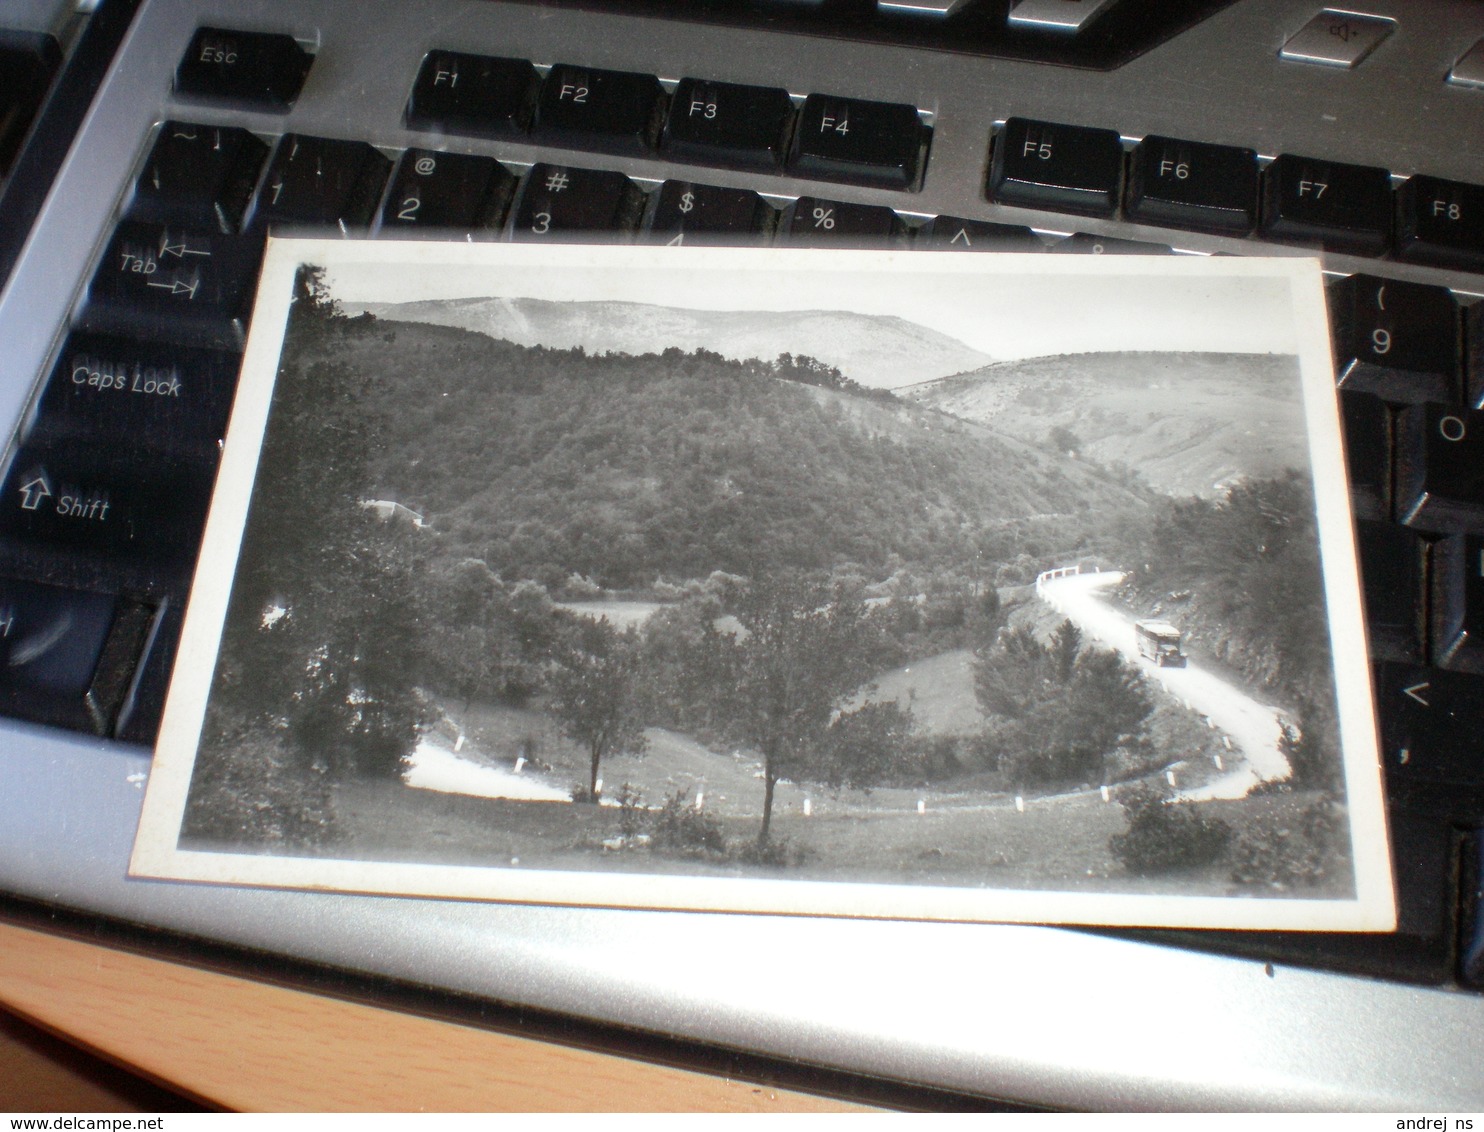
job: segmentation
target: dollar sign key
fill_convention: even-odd
[[[682,195],[678,208],[683,213],[688,213],[694,209],[695,205],[695,199],[694,195],[691,191],[687,191]]]

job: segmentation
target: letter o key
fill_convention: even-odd
[[[1455,443],[1464,440],[1466,436],[1466,426],[1464,421],[1459,417],[1452,415],[1448,415],[1441,418],[1438,425],[1439,432],[1443,439]]]

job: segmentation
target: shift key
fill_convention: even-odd
[[[217,348],[241,349],[263,243],[258,238],[152,223],[120,222],[90,284],[86,303],[79,322],[80,328]]]
[[[0,538],[6,542],[103,556],[173,573],[192,564],[208,507],[215,471],[210,464],[118,446],[109,448],[88,439],[27,442],[19,449],[0,490]]]

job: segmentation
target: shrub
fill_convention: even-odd
[[[1131,874],[1147,876],[1202,866],[1221,858],[1231,841],[1232,829],[1220,818],[1208,818],[1199,812],[1197,803],[1172,801],[1163,791],[1147,786],[1139,786],[1123,793],[1119,798],[1128,824],[1127,832],[1113,835],[1109,840],[1109,850]]]
[[[727,844],[719,820],[696,808],[690,797],[690,788],[675,791],[654,816],[651,834],[653,847],[660,850],[695,857],[724,857],[727,851]]]
[[[643,833],[649,815],[641,793],[629,783],[625,782],[621,786],[616,796],[619,812],[619,831],[626,839],[633,839]]]
[[[1349,870],[1343,806],[1333,798],[1324,796],[1286,819],[1271,814],[1242,832],[1233,850],[1231,879],[1238,884],[1266,887],[1281,891],[1319,885],[1328,880],[1348,876]]]
[[[790,867],[802,864],[808,855],[803,846],[795,844],[786,836],[770,837],[765,840],[752,841],[743,847],[738,854],[739,859],[746,864],[774,867]]]

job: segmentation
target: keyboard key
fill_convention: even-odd
[[[1341,389],[1373,392],[1391,401],[1456,403],[1460,395],[1460,322],[1457,302],[1446,288],[1392,280],[1357,273],[1330,286],[1327,293],[1336,366]]]
[[[1282,58],[1294,61],[1345,68],[1354,68],[1390,35],[1396,24],[1391,19],[1329,9],[1324,9],[1286,42],[1280,52]]]
[[[775,211],[755,192],[672,180],[665,182],[656,196],[647,236],[647,242],[676,246],[686,244],[719,245],[759,244],[770,230],[775,217]]]
[[[1398,520],[1422,530],[1464,533],[1484,533],[1484,413],[1457,410],[1435,405],[1408,406],[1396,419],[1396,499]]]
[[[493,158],[409,149],[402,157],[382,214],[383,230],[418,230],[441,229],[463,231],[497,228],[502,224],[517,179]]]
[[[1114,4],[1117,0],[1020,0],[1012,5],[1007,19],[1008,27],[1050,32],[1066,35],[1075,35],[1087,28],[1100,13]]]
[[[1484,270],[1484,187],[1415,175],[1398,189],[1397,253],[1408,259],[1477,271]]]
[[[668,123],[662,145],[664,152],[674,159],[741,168],[778,169],[784,161],[789,127],[793,116],[793,106],[786,90],[682,79],[671,100]]]
[[[86,305],[80,317],[79,328],[220,349],[241,349],[263,246],[258,238],[170,225],[128,221],[120,223],[89,287]]]
[[[0,536],[9,542],[52,549],[64,548],[116,562],[142,562],[158,570],[178,572],[194,561],[214,478],[213,466],[133,448],[104,448],[92,440],[26,442],[17,452],[0,493]]]
[[[87,438],[101,444],[137,447],[213,462],[217,459],[235,388],[240,359],[235,354],[95,335],[73,334],[61,352],[41,400],[29,434],[32,439]]]
[[[1473,536],[1454,536],[1436,542],[1432,552],[1432,572],[1433,588],[1432,625],[1434,662],[1446,668],[1484,674],[1484,539]]]
[[[898,189],[912,189],[918,182],[923,146],[929,134],[914,106],[893,104],[810,94],[801,109],[788,167],[795,176]]]
[[[871,206],[805,197],[799,199],[786,211],[780,230],[786,243],[793,246],[812,247],[882,247],[888,245],[904,232],[899,216],[892,209],[882,206]]]
[[[84,704],[95,734],[114,735],[127,721],[139,668],[159,624],[161,609],[156,603],[126,597],[121,599],[101,655],[84,698]]]
[[[15,32],[0,43],[0,178],[7,173],[47,94],[53,77],[60,63],[60,51],[56,40],[48,35],[24,35]]]
[[[1374,394],[1342,389],[1340,397],[1352,511],[1358,519],[1389,519],[1391,502],[1391,411],[1387,404]]]
[[[1087,233],[1075,233],[1051,244],[1048,250],[1053,253],[1063,254],[1126,255],[1173,255],[1173,249],[1168,245],[1122,239]]]
[[[539,141],[572,148],[619,153],[648,153],[654,149],[663,119],[664,93],[655,75],[601,70],[559,64],[549,71],[542,86],[531,134]]]
[[[1127,208],[1128,217],[1150,223],[1217,232],[1245,234],[1253,229],[1257,221],[1258,169],[1254,150],[1197,143],[1152,135],[1139,144],[1131,160]]]
[[[260,229],[275,224],[364,228],[370,224],[392,163],[367,143],[291,134],[282,137],[262,188],[252,223]]]
[[[539,76],[529,61],[436,51],[424,58],[405,112],[406,123],[410,128],[487,137],[522,136],[529,129],[539,85]]]
[[[1356,524],[1366,617],[1373,658],[1413,662],[1421,662],[1424,626],[1424,591],[1425,543],[1415,532],[1393,524],[1363,521]]]
[[[1117,131],[1069,126],[1012,117],[995,140],[988,190],[989,199],[1003,203],[1093,215],[1112,216],[1117,206],[1123,159],[1122,145]]]
[[[1277,158],[1265,171],[1261,227],[1264,234],[1273,238],[1317,244],[1331,250],[1376,256],[1387,249],[1392,231],[1392,197],[1389,173],[1384,169],[1343,164],[1285,154]]]
[[[212,226],[224,232],[237,232],[268,152],[268,145],[244,129],[165,122],[136,184],[128,212],[132,218]]]
[[[203,27],[198,29],[176,70],[175,93],[215,101],[251,104],[286,111],[299,95],[313,59],[291,36]]]
[[[1459,956],[1459,978],[1463,985],[1484,990],[1484,827],[1474,828],[1464,842],[1464,866],[1462,870],[1463,891]]]
[[[1484,680],[1474,675],[1420,667],[1383,664],[1377,666],[1377,690],[1383,757],[1389,781],[1400,783],[1431,783],[1472,787],[1484,785]]]
[[[642,194],[628,178],[616,172],[537,164],[527,173],[511,226],[511,240],[522,241],[582,242],[597,234],[606,233],[625,238],[636,227],[643,204]]]
[[[118,598],[108,594],[79,591],[34,582],[0,579],[0,713],[42,723],[92,731],[98,730],[86,700],[114,621]]]
[[[1045,245],[1031,229],[1025,226],[991,223],[949,216],[937,216],[918,229],[914,246],[923,250],[975,251],[1038,253],[1045,252]]]

